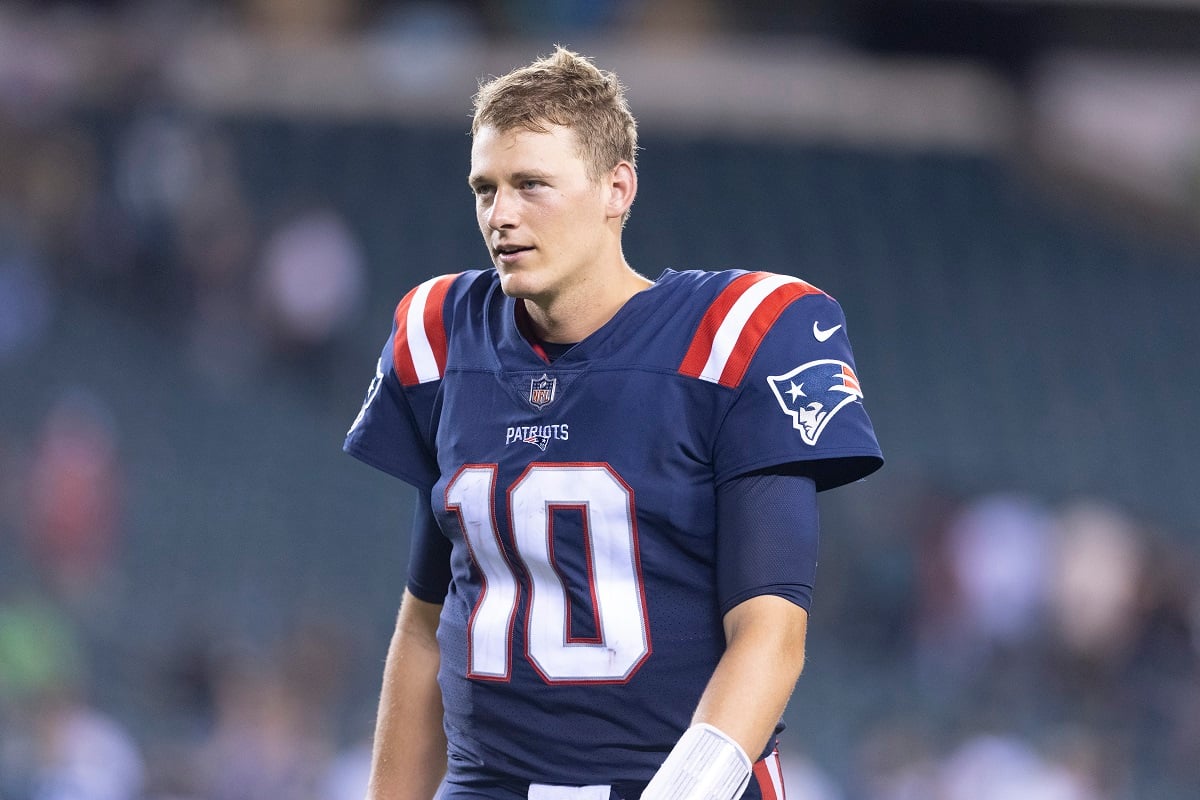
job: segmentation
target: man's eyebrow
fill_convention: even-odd
[[[533,170],[524,170],[513,173],[508,176],[508,180],[514,183],[519,183],[528,180],[546,181],[550,177],[549,173]],[[473,187],[478,185],[493,182],[488,176],[477,174],[468,175],[468,184]]]
[[[549,177],[548,173],[530,170],[515,172],[511,177],[514,182],[519,183],[528,180],[545,180]]]

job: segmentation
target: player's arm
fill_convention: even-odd
[[[808,612],[818,556],[819,520],[815,482],[798,469],[746,475],[723,483],[717,490],[718,589],[727,647],[695,711],[694,722],[714,725],[737,742],[752,758],[757,758],[773,734],[804,665]]]
[[[723,617],[728,646],[702,696],[693,718],[693,724],[706,723],[717,728],[736,742],[744,752],[755,758],[763,751],[781,718],[803,667],[808,614],[805,609],[784,598],[773,595],[760,595],[740,603]]]
[[[722,603],[726,648],[697,705],[689,728],[673,749],[643,795],[644,800],[677,797],[739,798],[751,773],[752,760],[764,751],[782,716],[804,664],[809,601],[816,568],[818,525],[815,482],[806,476],[791,474],[746,475],[718,487],[718,588]]]
[[[665,800],[677,798],[709,798],[716,800],[734,800],[741,797],[752,774],[752,758],[764,750],[783,712],[803,666],[807,611],[788,600],[774,595],[758,595],[739,604],[723,617],[728,645],[702,695],[688,730],[683,734],[642,795],[642,800]]]
[[[752,771],[752,757],[763,751],[781,717],[803,667],[807,611],[784,598],[773,595],[760,595],[741,602],[723,617],[728,645],[698,703],[690,728],[683,735],[643,794],[643,800],[660,800],[677,797],[718,798],[730,800],[741,797]]]
[[[441,605],[421,601],[406,588],[386,660],[374,739],[368,800],[431,800],[446,770],[447,745],[442,722],[443,708],[437,675],[440,659],[436,635]]]
[[[447,745],[443,725],[443,704],[437,677],[440,661],[437,634],[443,597],[450,580],[450,542],[440,533],[428,493],[419,491],[415,502],[407,584],[387,656],[375,733],[371,774],[367,800],[431,800],[447,768]]]

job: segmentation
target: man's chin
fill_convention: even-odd
[[[516,298],[527,299],[537,294],[536,290],[525,277],[498,267],[497,270],[499,275],[501,290],[508,296]]]

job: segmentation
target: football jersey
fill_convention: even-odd
[[[822,491],[859,479],[882,465],[881,453],[866,412],[841,309],[831,297],[797,278],[761,272],[666,271],[651,287],[635,295],[601,328],[549,364],[518,328],[516,301],[502,294],[494,269],[434,277],[402,299],[365,402],[345,441],[346,452],[429,493],[441,532],[450,542],[450,575],[439,626],[440,672],[451,775],[461,780],[502,778],[573,785],[646,783],[684,730],[725,646],[715,565],[715,486],[735,476],[785,466],[805,472]]]

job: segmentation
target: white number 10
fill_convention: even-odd
[[[607,464],[539,464],[531,466],[507,491],[513,543],[531,584],[526,624],[526,657],[547,683],[620,683],[629,679],[649,654],[650,645],[631,490]],[[456,474],[446,489],[447,509],[457,513],[472,558],[483,577],[483,588],[471,616],[468,633],[469,677],[487,680],[507,680],[510,671],[512,633],[520,592],[516,574],[502,550],[494,512],[495,465],[467,465]],[[576,510],[583,516],[583,542],[589,586],[577,587],[591,597],[597,635],[586,638],[572,636],[570,595],[554,556],[553,514],[562,509]]]

